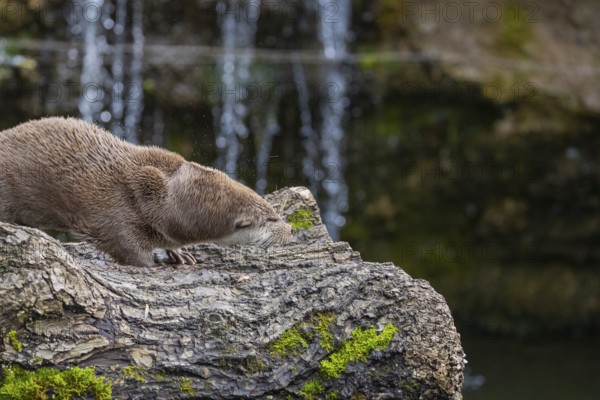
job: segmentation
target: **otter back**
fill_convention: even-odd
[[[176,248],[192,243],[207,241],[234,243],[281,243],[291,240],[289,228],[263,199],[251,190],[216,170],[186,161],[178,154],[154,147],[138,146],[125,142],[93,124],[70,118],[48,118],[28,122],[0,133],[0,220],[33,227],[72,231],[89,239],[120,262],[141,265],[153,265],[152,249],[159,247],[166,248],[174,262],[194,262],[193,257],[187,253],[180,253]]]

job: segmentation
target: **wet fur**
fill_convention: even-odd
[[[231,244],[236,243],[262,244],[285,243],[292,239],[290,227],[281,220],[267,202],[250,189],[226,176],[222,172],[187,161],[177,154],[160,148],[134,145],[124,141],[96,126],[77,119],[48,118],[28,122],[0,133],[0,220],[35,227],[71,231],[89,239],[120,263],[136,265],[153,265],[152,250],[156,248],[175,249],[188,244],[209,241]]]

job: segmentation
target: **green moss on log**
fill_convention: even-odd
[[[382,332],[378,334],[374,327],[364,330],[360,328],[356,328],[352,333],[352,338],[345,342],[340,349],[330,355],[328,359],[321,361],[320,371],[326,378],[338,378],[341,373],[345,373],[348,362],[360,361],[364,362],[371,353],[378,348],[385,349],[390,341],[392,340],[394,335],[399,330],[391,323],[386,325]]]
[[[309,209],[305,208],[300,208],[288,216],[288,222],[292,228],[297,230],[300,229],[308,229],[314,226],[312,221],[313,215]]]
[[[66,369],[61,371],[53,368],[40,368],[36,370],[30,371],[17,366],[8,366],[3,368],[3,375],[0,381],[0,400],[45,400],[50,399],[67,400],[92,397],[96,400],[110,400],[112,396],[111,382],[105,382],[105,377],[97,377],[94,370],[88,367],[83,369],[76,367]]]
[[[9,343],[13,349],[17,351],[17,352],[21,352],[23,348],[22,344],[17,338],[17,332],[16,330],[12,330],[8,332],[7,336]]]
[[[322,383],[315,380],[311,380],[306,383],[300,393],[306,400],[316,400],[318,395],[324,393],[325,389]]]

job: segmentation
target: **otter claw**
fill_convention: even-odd
[[[175,252],[171,250],[166,250],[167,255],[171,264],[182,264],[182,260],[180,255]]]
[[[169,259],[172,264],[186,264],[191,265],[196,264],[196,261],[192,254],[185,250],[166,250],[167,256],[168,254]]]
[[[182,251],[180,254],[187,262],[187,264],[192,265],[196,264],[197,262],[195,258],[190,252],[186,251]]]

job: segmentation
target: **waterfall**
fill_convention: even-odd
[[[320,165],[319,158],[319,140],[318,135],[313,126],[313,120],[309,102],[310,98],[303,66],[298,60],[293,61],[293,73],[294,81],[298,91],[298,101],[301,125],[300,134],[303,140],[303,146],[306,153],[303,159],[302,166],[303,175],[308,178],[311,192],[316,195],[319,191],[319,185],[322,172],[318,166]]]
[[[103,84],[106,80],[106,72],[103,67],[103,58],[105,50],[106,38],[99,34],[102,11],[103,0],[80,0],[77,4],[73,31],[82,33],[85,51],[84,52],[82,70],[80,80],[80,85],[81,93],[78,108],[83,119],[90,122],[100,121],[103,116],[106,120],[106,114],[102,115],[104,97],[105,95]]]
[[[78,0],[75,4],[75,13],[71,23],[71,33],[76,40],[81,40],[84,48],[80,81],[80,89],[81,93],[78,105],[79,112],[84,120],[105,125],[111,123],[111,129],[115,135],[122,137],[133,143],[137,143],[137,132],[141,119],[143,104],[142,76],[144,36],[143,29],[142,0],[130,0],[130,8],[132,12],[131,19],[132,54],[129,58],[126,53],[128,0],[115,0],[115,5],[109,0]],[[105,57],[109,53],[112,57],[110,73],[105,67]],[[114,41],[111,45],[108,41],[108,33],[111,29],[114,35]],[[75,46],[69,53],[78,54]],[[110,14],[114,8],[115,14],[114,21]],[[128,65],[127,58],[131,59]]]
[[[237,175],[237,168],[240,151],[239,139],[247,138],[249,131],[245,121],[248,111],[244,101],[246,95],[245,90],[250,77],[249,69],[253,58],[254,42],[259,15],[260,0],[232,0],[218,2],[217,11],[223,44],[223,55],[220,62],[221,76],[221,89],[222,103],[216,131],[216,144],[219,155],[216,163],[234,179]]]
[[[322,158],[321,162],[324,172],[322,186],[327,196],[323,203],[323,218],[331,236],[336,241],[339,237],[339,231],[345,223],[344,213],[348,207],[348,190],[344,177],[344,163],[342,152],[344,133],[342,125],[344,112],[349,100],[346,96],[347,84],[346,78],[342,72],[343,62],[348,57],[347,46],[351,9],[351,0],[339,0],[335,2],[328,0],[318,0],[319,38],[323,46],[323,51],[326,62],[323,75],[324,84],[321,88],[326,96],[322,101],[320,110],[322,119],[320,148],[322,152]],[[333,9],[334,13],[330,15],[324,11]]]
[[[345,110],[348,104],[347,92],[347,81],[342,70],[348,55],[347,46],[351,9],[351,0],[317,0],[317,10],[319,39],[322,45],[325,63],[323,67],[321,88],[325,97],[321,100],[320,109],[321,123],[319,135],[314,129],[309,100],[308,87],[302,66],[299,62],[293,62],[293,76],[298,89],[302,128],[300,132],[306,153],[303,162],[303,173],[308,177],[313,193],[323,192],[325,197],[322,202],[323,218],[333,240],[339,239],[339,231],[345,223],[344,213],[348,210],[348,190],[344,177],[343,142],[344,138],[343,121]],[[248,113],[245,90],[250,78],[250,68],[255,46],[255,37],[259,13],[260,0],[222,0],[217,5],[218,21],[221,32],[223,52],[219,65],[220,77],[220,108],[214,108],[216,137],[218,156],[216,164],[233,178],[237,176],[238,161],[241,151],[240,139],[245,139],[249,133],[246,121]],[[256,190],[262,194],[267,186],[267,166],[274,136],[281,130],[277,120],[277,105],[269,104],[266,113],[267,126],[255,135],[259,146],[257,154],[257,175]]]
[[[137,142],[137,132],[141,119],[143,108],[143,82],[142,73],[144,50],[143,15],[143,0],[133,0],[132,24],[133,52],[130,70],[130,82],[128,91],[127,106],[127,112],[125,118],[125,136],[128,141],[135,143]]]
[[[116,7],[116,16],[113,31],[115,38],[115,42],[113,48],[113,59],[112,66],[113,84],[114,90],[111,104],[112,122],[112,132],[117,136],[125,138],[125,131],[122,122],[125,106],[124,92],[125,94],[124,75],[124,48],[126,31],[125,31],[127,12],[127,0],[117,0]]]
[[[255,190],[262,195],[266,194],[268,182],[268,166],[272,148],[273,140],[276,135],[280,133],[280,125],[278,119],[279,103],[281,99],[280,90],[273,97],[269,99],[269,103],[266,110],[264,126],[258,127],[254,131],[254,135],[255,139],[258,144],[258,148],[256,156],[256,179]]]

